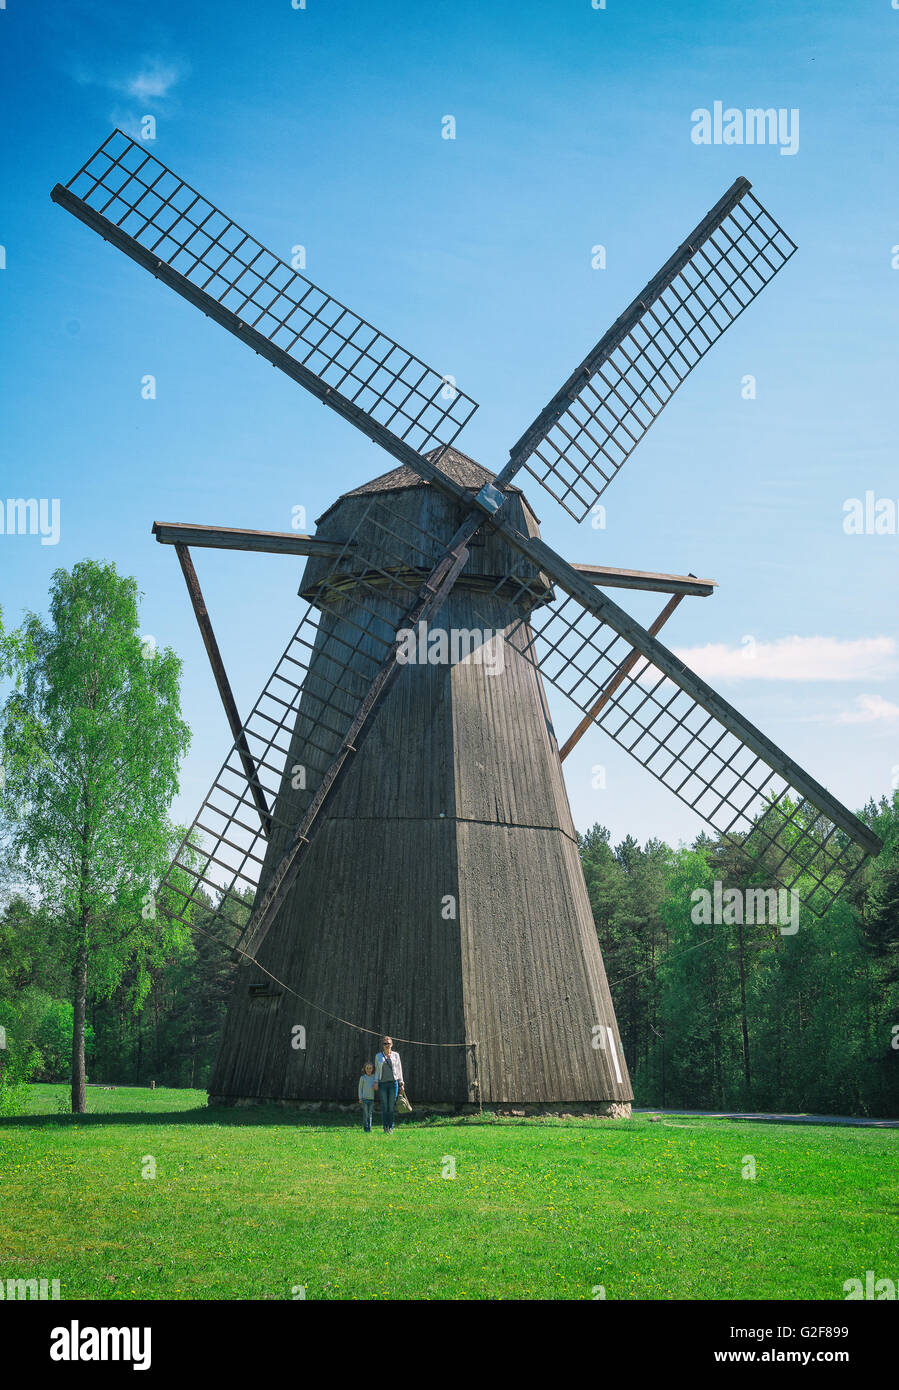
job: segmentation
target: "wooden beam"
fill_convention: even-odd
[[[154,522],[152,529],[158,543],[282,554],[292,554],[331,558],[341,555],[349,543],[324,539],[293,532],[260,531],[186,523],[168,523]],[[715,581],[689,576],[581,564],[572,567],[590,582],[598,585],[650,591],[709,596],[717,586]]]
[[[613,676],[604,688],[593,706],[576,727],[560,751],[560,760],[564,760],[573,749],[641,657],[641,653],[634,648],[628,657],[622,662]],[[649,635],[655,637],[682,600],[685,594],[682,592],[674,594],[648,629]]]
[[[189,550],[183,543],[177,542],[175,547],[202,638],[242,765],[267,839],[271,833],[271,815],[243,729],[242,724],[228,679]]]
[[[700,579],[693,575],[677,575],[584,564],[573,564],[572,568],[592,583],[605,587],[615,587],[655,592],[687,594],[698,596],[710,596],[717,585],[716,580]]]
[[[153,522],[152,532],[159,543],[271,553],[337,557],[346,549],[346,543],[339,540],[325,540],[298,533],[261,531],[183,523],[169,523]]]

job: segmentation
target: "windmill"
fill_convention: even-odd
[[[514,480],[524,469],[576,520],[588,514],[692,368],[789,259],[797,247],[739,177],[603,337],[519,439],[496,475],[456,449],[454,441],[477,407],[462,390],[284,263],[125,134],[116,130],[53,199],[380,444],[396,466],[337,500],[311,536],[156,522],[156,540],[175,546],[235,741],[164,883],[169,909],[186,922],[210,899],[240,963],[210,1092],[218,1100],[326,1102],[343,1098],[381,1030],[401,1041],[416,1094],[426,1103],[568,1105],[626,1115],[633,1096],[579,859],[560,763],[593,722],[711,826],[741,846],[765,882],[783,884],[820,915],[879,841],[870,830],[655,637],[683,596],[711,594],[711,580],[570,564],[541,541],[535,515]],[[189,551],[201,546],[305,555],[301,621],[248,718],[238,713]],[[655,590],[669,597],[648,631],[607,595],[614,587]],[[546,683],[567,697],[579,721],[560,749],[547,702]]]

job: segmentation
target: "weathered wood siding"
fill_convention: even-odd
[[[434,1043],[477,1043],[477,1075],[483,1102],[628,1102],[631,1090],[576,846],[576,839],[542,684],[532,665],[506,643],[503,674],[490,675],[483,664],[406,667],[336,797],[287,902],[259,951],[260,963],[319,1008],[282,993],[252,964],[239,971],[210,1091],[219,1096],[352,1101],[363,1060],[373,1057],[382,1034]],[[317,721],[316,685],[333,670],[328,649],[352,609],[352,592],[324,613],[281,790],[282,803],[298,821],[311,794],[291,786],[291,767],[310,763],[310,737],[318,743],[316,766],[338,744],[338,733],[323,741]],[[511,557],[493,532],[478,548],[437,621],[439,627],[504,629],[516,616],[501,596],[484,596],[484,578],[501,575]],[[398,1042],[412,1100],[465,1103],[475,1100],[475,1058],[465,1046],[437,1047]],[[429,486],[390,492],[389,503],[445,539],[458,522],[447,502]],[[366,494],[343,498],[323,519],[319,534],[347,537],[372,497]],[[311,558],[300,591],[313,596],[326,568]],[[604,1048],[593,1047],[595,1025],[612,1029],[621,1081],[604,1031]],[[283,853],[285,834],[270,843],[262,883]],[[517,497],[517,525],[536,533],[534,517]],[[305,1049],[291,1045],[296,1024],[306,1028]],[[375,1031],[362,1034],[328,1013]],[[254,984],[272,992],[251,995]]]

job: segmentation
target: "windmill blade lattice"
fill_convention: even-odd
[[[588,513],[684,380],[706,353],[796,251],[796,245],[753,195],[748,181],[740,178],[599,342],[511,451],[512,458],[524,466],[577,521]]]
[[[116,130],[55,199],[336,409],[424,477],[447,487],[436,457],[424,462],[422,453],[449,445],[477,407],[471,398],[283,262],[132,140]],[[691,370],[793,254],[796,245],[751,193],[748,181],[739,178],[613,326],[514,446],[491,499],[482,491],[471,514],[471,531],[501,502],[501,489],[523,465],[578,520],[585,516]],[[797,768],[799,781],[816,789],[783,815],[794,781],[777,775],[779,767],[796,767],[692,673],[687,691],[679,685],[677,660],[624,615],[625,626],[597,614],[570,595],[548,607],[523,640],[547,677],[587,714],[616,672],[619,680],[596,719],[605,730],[721,833],[750,835],[769,850],[788,851],[801,863],[804,842],[815,837],[817,877],[805,863],[803,880],[813,877],[819,902],[851,857],[844,836],[866,847],[867,830]],[[319,620],[308,612],[244,730],[252,750],[261,745],[257,776],[272,775],[283,749],[262,736],[283,736],[296,712],[301,685],[290,682]],[[239,885],[257,878],[263,857],[246,840],[260,813],[244,802],[251,789],[244,776],[226,763],[213,791],[227,806],[207,804],[200,816],[219,816],[219,831],[196,825],[228,849],[228,870]],[[335,663],[341,676],[318,702],[320,748],[309,749],[326,761],[391,651],[386,633],[364,670],[351,660]],[[283,790],[267,786],[263,804],[273,804],[272,839],[287,825]],[[804,827],[810,809],[836,809],[836,821]],[[632,659],[634,631],[643,658],[622,674],[622,663]],[[206,861],[213,875],[226,868],[217,852]],[[429,539],[425,572],[441,552]],[[777,872],[795,882],[784,857]],[[759,747],[774,754],[776,768],[759,755]],[[492,522],[509,534],[500,511]],[[724,723],[705,706],[726,710]],[[420,576],[409,575],[410,595]]]
[[[54,199],[173,288],[286,371],[365,432],[383,441],[387,435],[420,451],[451,443],[477,408],[476,403],[450,381],[318,287],[271,252],[134,141],[116,129],[64,188],[53,189]]]
[[[163,882],[166,902],[175,905],[171,914],[189,925],[195,906],[215,903],[215,919],[241,930],[266,866],[277,864],[318,789],[364,697],[395,644],[396,632],[446,541],[428,533],[379,499],[369,504],[341,552],[314,583],[314,596],[306,605],[302,619],[246,721],[240,739],[232,747]],[[256,779],[247,780],[243,752],[247,751],[256,767]],[[259,815],[259,792],[269,816]],[[351,590],[352,604],[343,600]]]
[[[660,643],[605,597],[597,593],[593,612],[570,592],[537,586],[533,581],[522,585],[512,603],[529,603],[529,613],[511,625],[504,638],[583,714],[592,713],[601,729],[722,836],[745,847],[745,851],[819,916],[837,896],[868,854],[879,850],[878,838]],[[546,555],[548,547],[540,546],[544,573],[565,580]],[[508,594],[512,576],[507,575],[496,586]]]

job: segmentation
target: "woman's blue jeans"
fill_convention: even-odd
[[[398,1092],[398,1081],[391,1083],[379,1083],[379,1093],[381,1104],[382,1119],[384,1131],[389,1132],[393,1130],[394,1126],[395,1105]]]

